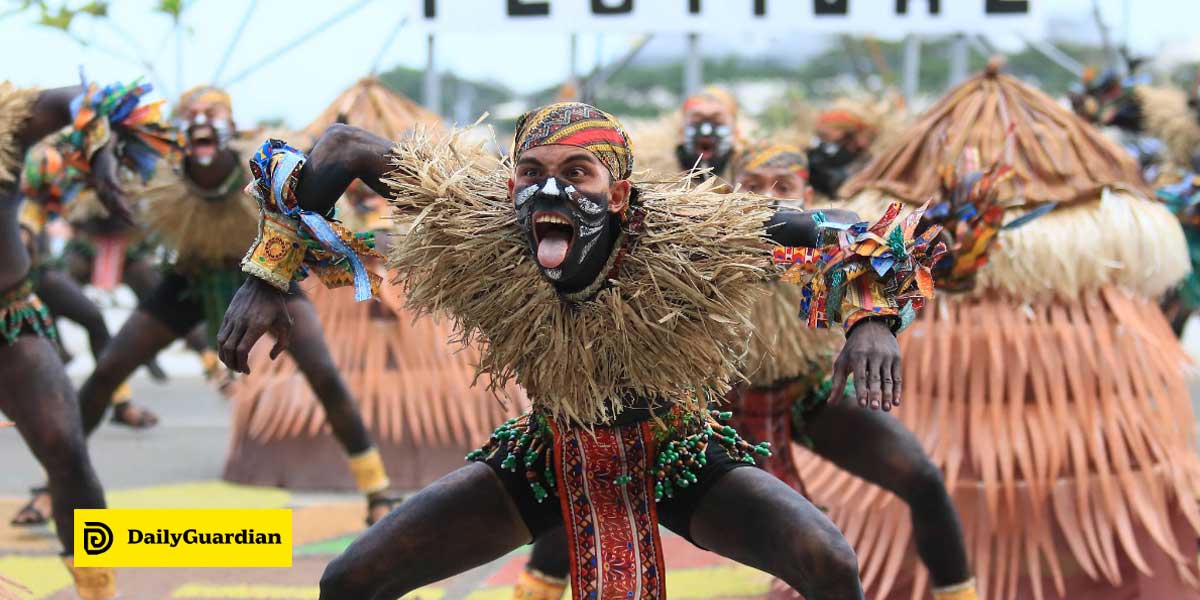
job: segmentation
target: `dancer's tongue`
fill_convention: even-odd
[[[566,259],[570,243],[570,234],[567,230],[555,228],[545,232],[539,239],[537,253],[538,262],[543,268],[550,269],[558,268]]]

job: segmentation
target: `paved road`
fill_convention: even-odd
[[[294,569],[191,569],[123,570],[120,577],[126,598],[239,598],[316,599],[315,584],[324,565],[360,532],[363,506],[354,494],[293,493],[281,490],[233,486],[219,482],[228,436],[229,406],[201,377],[197,359],[176,345],[162,356],[162,361],[173,378],[167,385],[155,384],[140,372],[132,382],[136,400],[156,410],[163,418],[162,425],[147,431],[135,431],[107,424],[91,440],[92,459],[109,493],[110,505],[291,507],[296,510],[297,556]],[[7,526],[7,519],[23,498],[27,487],[42,480],[40,470],[13,429],[0,431],[0,571],[35,589],[29,600],[71,598],[68,576],[55,557],[58,548],[49,529],[18,530]],[[767,577],[692,548],[677,537],[668,536],[669,587],[672,598],[760,598],[767,588]],[[499,600],[508,598],[526,549],[468,573],[425,589],[414,597],[441,599]],[[81,331],[67,325],[63,335],[78,358],[69,368],[73,376],[81,379],[92,367]],[[1194,356],[1200,356],[1200,328],[1194,322],[1184,342]],[[115,332],[126,311],[110,310],[108,316]],[[1200,398],[1200,388],[1193,377],[1192,398]]]
[[[199,360],[176,344],[160,358],[172,378],[166,385],[154,383],[141,371],[132,380],[135,401],[154,409],[164,419],[158,427],[141,432],[105,423],[90,442],[91,455],[112,507],[148,506],[165,507],[288,507],[294,510],[296,560],[292,569],[121,569],[117,574],[124,599],[316,599],[319,576],[325,565],[361,532],[364,507],[359,495],[340,493],[298,493],[275,489],[235,486],[219,481],[228,442],[229,405],[201,376]],[[45,527],[29,529],[9,527],[7,519],[23,501],[28,487],[43,480],[40,469],[13,429],[0,430],[0,558],[0,572],[23,583],[34,591],[24,600],[68,600],[74,598],[68,574],[57,559],[58,546],[51,530]],[[672,598],[760,598],[767,589],[768,577],[694,548],[680,538],[667,534],[668,588]],[[420,590],[411,597],[433,600],[507,600],[529,549],[524,548],[475,570]],[[79,382],[93,368],[82,332],[68,324],[62,331],[67,344],[77,358],[68,369]],[[115,332],[128,311],[108,310],[109,325]]]

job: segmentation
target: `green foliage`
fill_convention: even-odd
[[[443,115],[451,115],[456,99],[461,95],[470,95],[472,99],[470,112],[475,115],[507,101],[513,97],[512,91],[500,84],[464,79],[450,72],[442,76],[442,90],[441,105],[437,112]],[[418,102],[424,102],[424,71],[407,67],[399,66],[380,74],[380,80],[384,85]]]
[[[159,0],[154,10],[171,17],[174,23],[178,23],[182,14],[187,8],[190,3],[185,0]]]
[[[17,14],[32,10],[36,10],[38,14],[37,24],[46,27],[68,32],[72,23],[77,16],[84,15],[95,18],[103,18],[108,16],[108,0],[93,0],[77,6],[71,6],[75,3],[65,2],[52,7],[54,3],[43,0],[21,0],[13,2],[8,2],[8,10],[0,12],[0,18]]]

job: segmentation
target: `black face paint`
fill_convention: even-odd
[[[851,174],[851,168],[861,154],[836,143],[826,142],[816,142],[807,152],[809,172],[809,183],[816,192],[829,196],[834,196],[838,189]]]
[[[607,194],[584,194],[571,185],[550,177],[540,182],[518,190],[513,194],[518,223],[526,235],[530,250],[544,277],[563,293],[572,293],[587,287],[599,277],[612,251],[620,226],[619,220],[608,209]]]
[[[185,133],[186,139],[185,151],[188,156],[203,166],[211,164],[219,153],[227,147],[233,133],[231,123],[226,119],[209,119],[205,113],[197,113],[190,119],[176,119],[176,127]]]
[[[718,175],[722,174],[732,156],[733,142],[732,127],[708,121],[698,123],[687,125],[684,130],[684,141],[676,147],[676,153],[681,169],[688,170],[695,168],[708,168]]]

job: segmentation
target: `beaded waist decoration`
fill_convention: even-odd
[[[58,333],[49,312],[33,292],[33,283],[28,277],[6,291],[0,293],[0,334],[8,346],[14,344],[19,336],[26,333],[49,339],[56,344],[58,343]]]
[[[503,455],[500,468],[514,472],[521,468],[538,503],[555,494],[560,504],[569,540],[573,597],[579,599],[665,598],[664,575],[656,509],[657,502],[698,482],[710,444],[719,444],[733,459],[753,464],[756,456],[770,456],[769,443],[749,444],[731,427],[720,423],[732,417],[730,413],[714,411],[699,414],[673,409],[667,416],[611,426],[584,427],[555,423],[536,411],[507,421],[495,431],[486,445],[467,456],[468,460],[484,461]]]

